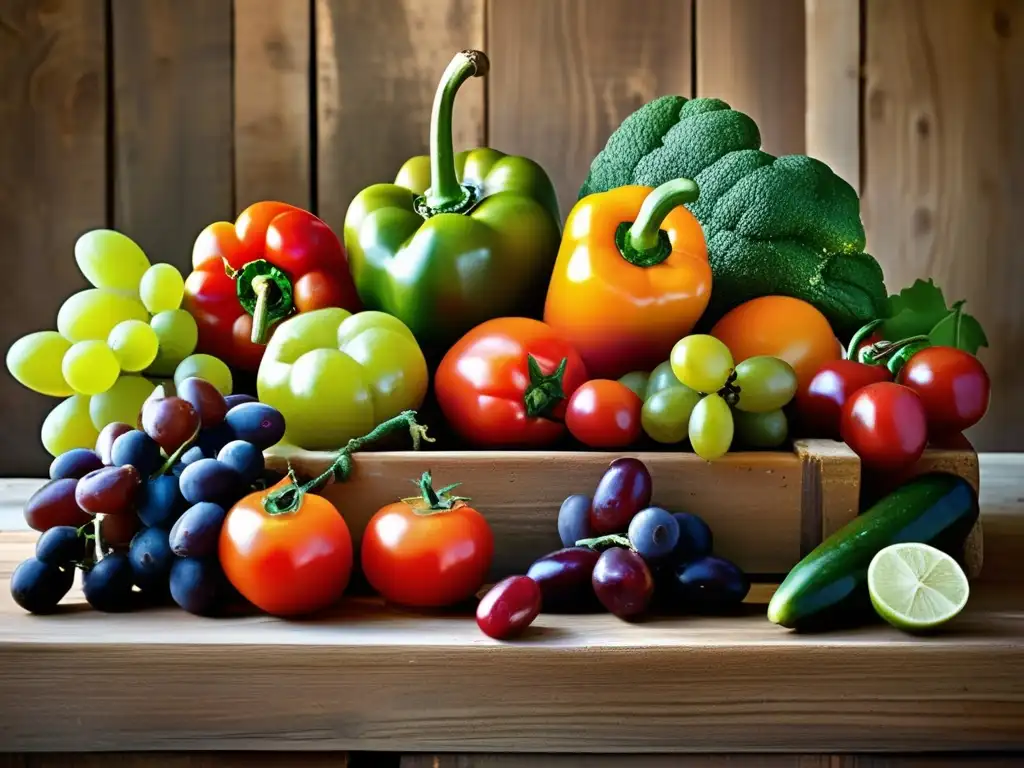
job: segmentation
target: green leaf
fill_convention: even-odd
[[[973,355],[977,354],[979,348],[988,346],[988,340],[979,322],[972,316],[965,313],[961,314],[960,321],[959,340],[956,336],[956,317],[957,313],[953,311],[935,325],[928,334],[931,345],[956,347]]]
[[[888,302],[889,308],[888,316],[882,328],[883,335],[887,340],[895,341],[917,335],[927,334],[944,318],[950,314],[941,290],[930,279],[926,281],[918,279],[909,287],[890,297]]]

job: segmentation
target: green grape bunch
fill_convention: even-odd
[[[225,364],[207,355],[194,355],[199,332],[194,318],[180,307],[184,292],[184,278],[172,264],[152,263],[134,240],[115,230],[97,229],[82,234],[74,245],[75,262],[91,286],[68,297],[57,312],[56,330],[35,331],[16,340],[8,350],[6,360],[9,372],[22,385],[45,396],[62,398],[45,419],[41,431],[44,448],[55,456],[77,447],[93,447],[100,430],[112,422],[134,423],[143,404],[156,388],[155,378],[186,379],[189,371],[204,370],[217,377],[219,389],[231,389],[231,375]]]

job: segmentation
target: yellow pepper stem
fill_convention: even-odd
[[[617,232],[617,244],[624,258],[634,265],[644,267],[655,265],[665,260],[671,252],[671,244],[661,226],[669,212],[681,205],[697,201],[699,194],[699,187],[692,179],[678,178],[667,182],[653,190],[646,197],[634,222],[627,227],[620,227],[621,234]]]

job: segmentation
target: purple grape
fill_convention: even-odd
[[[74,568],[62,568],[33,557],[22,562],[14,570],[10,579],[10,590],[15,603],[25,610],[37,614],[52,613],[61,600],[71,588],[74,578]]]
[[[168,579],[171,565],[175,557],[169,546],[167,531],[156,528],[147,528],[136,534],[131,543],[128,553],[128,558],[132,568],[134,582],[145,592],[159,592],[167,590]]]
[[[215,459],[204,458],[186,466],[179,479],[180,491],[185,500],[191,504],[202,502],[211,502],[227,506],[234,503],[243,489],[241,477],[235,469]]]
[[[52,565],[64,567],[84,559],[86,550],[86,538],[84,532],[80,533],[77,527],[70,526],[56,526],[44,532],[39,538],[36,544],[36,558],[41,561]]]
[[[592,584],[592,573],[600,555],[597,551],[584,547],[569,547],[545,555],[532,564],[526,574],[539,585],[542,595],[542,610],[547,613],[577,613],[594,611],[600,609]]]
[[[186,510],[171,529],[169,543],[174,554],[183,557],[201,558],[214,555],[217,551],[221,529],[226,515],[225,509],[217,504],[206,502],[200,502]]]
[[[252,443],[263,451],[281,441],[285,431],[285,422],[283,416],[277,409],[263,403],[244,403],[231,409],[224,420],[231,428],[236,439]]]
[[[177,558],[171,565],[169,586],[172,598],[184,610],[197,615],[210,615],[216,611],[220,599],[225,592],[223,587],[225,578],[216,559]]]
[[[255,481],[263,471],[265,466],[263,454],[261,450],[251,443],[240,440],[235,440],[224,446],[217,455],[217,460],[235,469],[241,477],[243,482],[248,485]]]
[[[133,590],[134,576],[131,564],[126,555],[121,553],[111,553],[102,559],[83,575],[83,593],[88,603],[97,610],[105,612],[120,612],[133,609],[136,605],[136,597]]]
[[[49,467],[49,475],[51,479],[79,479],[90,472],[104,467],[102,460],[95,451],[85,448],[77,448],[66,452],[55,458]]]
[[[153,479],[145,483],[139,496],[138,517],[147,526],[169,530],[185,508],[185,502],[179,490],[179,478],[172,474],[167,474]]]
[[[671,513],[659,507],[649,507],[637,513],[629,523],[628,534],[631,546],[644,558],[649,561],[657,561],[673,553],[679,541],[680,532],[678,523]]]
[[[581,494],[576,494],[568,497],[563,501],[558,514],[557,525],[560,538],[564,547],[574,547],[577,541],[589,538],[593,535],[590,526],[591,498]]]
[[[675,607],[681,610],[704,613],[727,612],[742,603],[750,589],[749,579],[735,564],[723,558],[712,556],[708,556],[695,561],[678,565],[670,581],[671,591],[677,604]]]
[[[225,396],[225,400],[229,410],[239,405],[246,403],[254,403],[259,402],[257,398],[247,394],[233,394]]]
[[[595,535],[601,535],[625,532],[634,516],[641,510],[649,506],[652,492],[652,481],[648,470],[641,460],[633,458],[621,458],[613,461],[600,480],[593,498],[590,515],[590,526]]]
[[[592,584],[596,596],[608,611],[620,618],[627,619],[639,616],[645,612],[651,601],[654,591],[654,581],[651,572],[641,556],[631,550],[619,547],[614,547],[603,552],[596,563],[592,576]]]
[[[142,478],[148,477],[158,470],[163,463],[160,446],[147,434],[139,430],[131,430],[117,437],[114,441],[110,451],[112,464],[117,467],[130,465],[134,467]]]
[[[677,521],[680,531],[679,541],[673,554],[673,560],[678,563],[684,563],[697,560],[711,554],[713,547],[713,537],[711,529],[703,519],[696,515],[688,513],[674,513],[673,516]]]
[[[180,464],[187,465],[206,457],[201,447],[195,445],[186,450],[180,457]]]

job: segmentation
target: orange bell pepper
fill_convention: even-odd
[[[668,358],[675,343],[690,332],[710,302],[712,278],[704,235],[698,220],[682,205],[697,199],[699,187],[690,179],[674,179],[654,189],[643,186],[626,186],[583,197],[569,214],[546,300],[544,321],[577,349],[593,378],[615,378],[634,370],[649,371]]]

